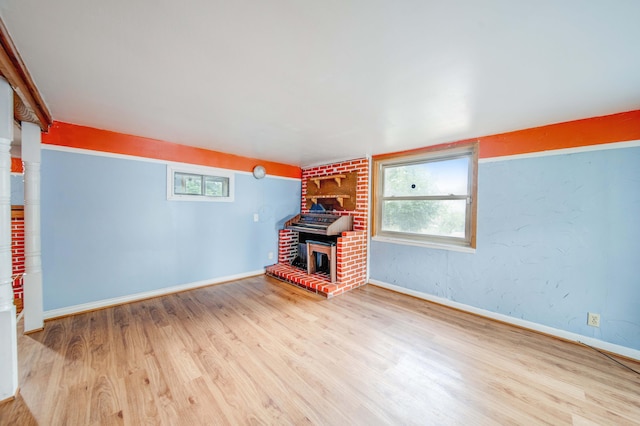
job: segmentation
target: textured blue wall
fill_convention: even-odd
[[[640,147],[486,163],[479,165],[478,222],[477,252],[472,254],[377,242],[371,244],[371,278],[469,305],[635,349],[640,349]],[[601,328],[594,328],[586,325],[587,312],[601,313]]]
[[[24,205],[24,180],[23,175],[11,174],[10,182],[11,188],[11,205]]]
[[[42,252],[44,276],[44,309],[49,310],[188,283],[256,271],[277,260],[277,232],[289,217],[299,212],[300,180],[269,178],[258,180],[247,174],[236,173],[235,203],[168,201],[166,197],[166,165],[156,163],[47,150],[42,152]],[[253,220],[254,212],[260,215],[259,223]],[[274,252],[274,260],[268,260],[268,252]]]

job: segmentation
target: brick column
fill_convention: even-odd
[[[278,263],[291,264],[298,254],[298,247],[299,237],[298,232],[292,230],[286,229],[281,229],[279,232],[278,261]]]
[[[24,296],[23,289],[23,275],[25,271],[24,231],[24,218],[21,214],[18,218],[13,211],[11,230],[12,238],[12,255],[13,265],[12,273],[14,277],[13,285],[14,297],[18,313],[20,312],[23,307]]]

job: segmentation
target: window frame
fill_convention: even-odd
[[[476,247],[477,211],[477,181],[478,159],[478,142],[451,144],[443,146],[430,147],[408,152],[377,156],[373,158],[372,183],[372,193],[373,197],[372,210],[372,227],[371,236],[374,241],[381,241],[394,243],[452,250],[474,252]],[[468,185],[469,193],[463,198],[468,200],[465,215],[465,238],[431,235],[394,231],[382,231],[382,206],[385,200],[448,200],[461,199],[461,196],[418,196],[384,197],[384,168],[449,160],[462,157],[469,157]]]
[[[167,200],[176,201],[193,201],[216,202],[233,202],[235,190],[235,173],[227,170],[201,166],[193,166],[169,164],[167,167]],[[228,196],[213,196],[201,194],[175,194],[174,179],[176,173],[194,175],[202,177],[203,186],[206,178],[208,177],[228,179]]]

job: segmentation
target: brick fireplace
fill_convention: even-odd
[[[307,196],[309,181],[318,178],[357,172],[357,180],[355,190],[355,202],[352,210],[343,209],[336,203],[333,210],[326,212],[332,214],[353,216],[353,231],[344,232],[336,239],[336,282],[332,283],[327,273],[319,272],[310,275],[304,270],[293,266],[292,262],[298,256],[299,232],[288,229],[279,230],[278,263],[267,267],[267,274],[329,298],[366,284],[368,206],[369,200],[369,161],[365,159],[355,159],[355,160],[303,169],[302,176],[301,213],[310,213],[310,204]]]

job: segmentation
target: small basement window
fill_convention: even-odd
[[[213,201],[230,202],[234,200],[234,173],[225,170],[203,167],[175,166],[170,165],[167,168],[167,200],[173,200],[196,201]]]

